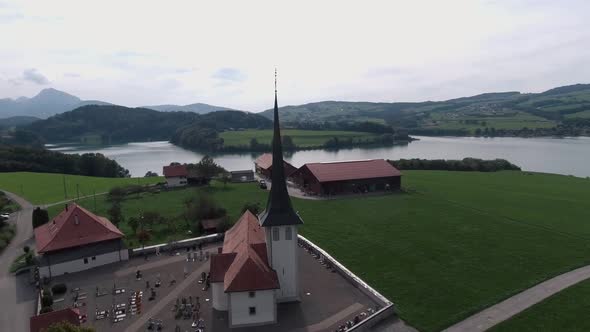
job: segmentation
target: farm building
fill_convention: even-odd
[[[401,185],[401,172],[383,159],[375,159],[373,160],[366,160],[334,162],[310,163],[304,165],[292,174],[291,178],[300,188],[309,193],[317,195],[331,195],[351,193],[359,193],[399,189]]]
[[[34,232],[39,270],[39,276],[44,277],[50,277],[81,271],[116,262],[128,260],[128,251],[123,242],[123,233],[107,219],[96,215],[74,203],[69,205],[58,215],[49,222],[36,228]]]
[[[254,176],[254,172],[251,170],[240,170],[238,171],[232,171],[230,172],[231,176],[231,182],[237,183],[240,182],[251,182],[256,181],[255,177]]]
[[[271,153],[265,153],[257,158],[255,161],[255,166],[256,172],[267,178],[272,178],[272,169],[273,159]],[[284,173],[286,177],[289,177],[293,172],[297,170],[297,168],[293,166],[289,163],[283,160],[284,166]]]
[[[166,183],[168,187],[186,186],[188,182],[187,178],[188,172],[186,165],[172,165],[168,166],[163,166],[163,173],[166,180]]]

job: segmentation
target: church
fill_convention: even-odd
[[[299,301],[298,252],[298,226],[304,223],[293,209],[287,189],[284,167],[276,167],[271,174],[272,185],[265,210],[257,217],[247,210],[230,230],[226,231],[223,245],[217,254],[212,255],[210,262],[210,277],[212,292],[212,303],[215,310],[228,312],[229,324],[230,328],[277,323],[277,303]],[[274,127],[272,149],[273,165],[282,165],[283,158],[278,110],[276,82],[275,78]]]

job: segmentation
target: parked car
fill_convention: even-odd
[[[265,181],[266,180],[260,180],[259,183],[259,187],[262,189],[267,189],[267,185]]]
[[[7,213],[2,213],[4,214],[0,214],[0,221],[4,221],[9,219],[10,215]]]

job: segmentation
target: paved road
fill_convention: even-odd
[[[590,266],[586,266],[552,278],[507,299],[480,312],[446,329],[447,332],[461,332],[484,331],[505,320],[517,314],[539,302],[575,284],[590,278]]]
[[[36,294],[33,288],[28,282],[28,274],[22,274],[18,276],[14,276],[9,272],[9,268],[13,260],[24,251],[21,249],[26,245],[34,248],[34,242],[32,237],[33,233],[31,221],[33,206],[25,200],[9,192],[5,192],[11,199],[15,201],[21,206],[21,210],[11,215],[10,223],[14,223],[17,229],[17,233],[9,245],[0,255],[0,331],[29,331],[29,319],[34,313],[36,298]]]

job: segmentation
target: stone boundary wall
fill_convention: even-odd
[[[353,285],[366,295],[371,298],[379,304],[381,308],[371,315],[347,331],[365,331],[384,319],[394,314],[395,314],[395,308],[393,303],[349,270],[343,265],[325,251],[315,244],[301,235],[298,235],[298,239],[304,246],[312,248],[315,252],[331,263],[333,268]]]
[[[134,257],[139,256],[145,254],[155,254],[158,247],[161,252],[166,252],[170,250],[182,249],[203,244],[203,245],[216,242],[223,241],[224,237],[224,233],[216,233],[214,234],[181,240],[173,243],[166,243],[142,247],[131,249],[129,249],[129,256]]]

